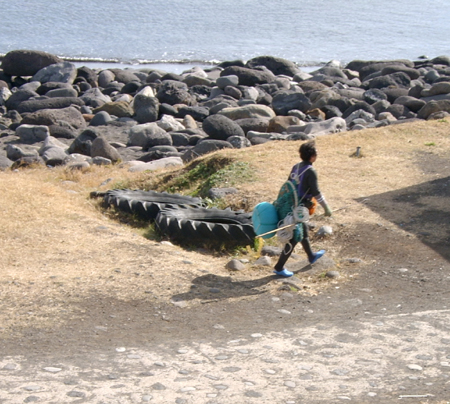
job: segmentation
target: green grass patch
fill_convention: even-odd
[[[164,177],[160,180],[158,188],[171,193],[178,193],[187,194],[196,197],[206,198],[209,190],[212,188],[217,188],[232,187],[250,181],[254,178],[254,173],[249,163],[239,161],[235,161],[229,158],[217,156],[193,162],[182,170],[184,171]]]

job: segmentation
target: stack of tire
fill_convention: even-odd
[[[207,241],[208,243],[245,245],[253,243],[255,236],[251,213],[246,213],[242,211],[234,211],[228,208],[224,210],[213,208],[205,208],[202,199],[183,195],[140,190],[115,189],[106,192],[103,197],[106,206],[113,206],[119,210],[129,213],[133,213],[146,220],[154,221],[160,231],[174,241],[185,242],[196,242]]]

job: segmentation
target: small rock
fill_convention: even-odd
[[[415,364],[411,364],[407,366],[408,368],[408,369],[416,371],[421,371],[424,369],[420,366]]]
[[[3,368],[3,370],[13,370],[17,369],[17,365],[15,364],[6,364]]]
[[[296,383],[292,381],[286,381],[284,384],[285,386],[290,388],[294,388],[296,387]]]
[[[61,368],[51,367],[45,367],[44,370],[51,373],[57,373],[63,370]]]
[[[262,256],[256,260],[254,265],[257,266],[272,266],[272,262],[270,257],[266,256]]]
[[[276,371],[272,369],[265,369],[264,371],[265,373],[273,375],[276,374]]]
[[[291,312],[287,310],[281,309],[277,311],[280,313],[283,314],[291,314]]]
[[[330,236],[333,234],[333,230],[331,226],[323,226],[318,230],[317,235],[319,237],[325,237]]]
[[[240,271],[245,269],[245,265],[239,260],[237,259],[233,259],[226,264],[226,268],[233,271]]]
[[[116,351],[122,353],[120,352],[125,352],[126,350],[126,348],[122,347],[118,347],[120,348],[116,348]]]
[[[329,271],[326,273],[326,277],[328,277],[334,279],[335,279],[340,277],[340,273],[337,271]]]

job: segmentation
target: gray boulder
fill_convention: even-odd
[[[270,70],[266,69],[255,69],[243,67],[235,66],[231,66],[224,69],[220,74],[221,77],[226,76],[233,75],[239,77],[239,85],[250,86],[254,86],[259,84],[263,84],[270,83],[275,80],[275,76]]]
[[[258,104],[252,104],[243,106],[235,107],[229,107],[221,109],[218,113],[219,115],[223,115],[233,120],[252,118],[261,119],[271,119],[276,115],[273,109],[267,106]]]
[[[60,62],[62,63],[53,64],[43,68],[33,75],[31,81],[37,81],[41,83],[52,82],[57,82],[68,83],[72,84],[77,75],[77,69],[75,65],[69,62]]]
[[[164,130],[159,127],[155,122],[137,125],[136,125],[131,128],[129,132],[128,146],[139,146],[145,149],[158,145],[172,145],[172,137]]]
[[[81,112],[74,107],[70,107],[58,109],[42,109],[33,113],[27,114],[22,120],[22,124],[41,125],[47,125],[45,126],[57,125],[61,122],[68,124],[73,128],[78,129],[84,128],[86,125],[86,123]]]
[[[13,165],[13,161],[12,161],[4,155],[2,154],[0,154],[0,170],[4,171],[8,169]]]
[[[31,90],[23,89],[19,89],[10,96],[5,102],[5,106],[6,106],[8,110],[17,110],[18,107],[21,103],[34,97],[38,97],[40,95],[36,92]]]
[[[223,90],[227,87],[237,87],[239,83],[239,79],[238,76],[234,75],[227,75],[229,76],[225,76],[217,78],[216,83],[216,84],[218,88]]]
[[[79,154],[87,156],[91,156],[91,150],[92,142],[96,139],[98,135],[94,129],[86,129],[79,135],[74,140],[69,147],[68,152],[70,154]]]
[[[114,75],[116,81],[121,82],[119,83],[127,84],[131,82],[139,82],[141,81],[137,75],[132,71],[128,69],[119,69],[111,68],[113,69],[109,69]]]
[[[417,113],[423,106],[425,106],[426,102],[422,100],[409,96],[399,96],[394,102],[394,104],[398,104],[403,105],[413,112]]]
[[[32,76],[42,69],[50,65],[62,62],[60,58],[54,55],[42,51],[24,50],[15,50],[7,53],[3,58],[1,66],[5,74],[12,76]]]
[[[48,126],[38,125],[32,125],[24,124],[17,127],[16,131],[16,135],[19,136],[21,142],[26,143],[35,143],[43,141],[50,135]]]
[[[83,93],[79,98],[84,102],[86,106],[89,106],[93,108],[97,108],[101,106],[106,103],[111,102],[111,98],[107,95],[103,94],[99,88],[92,88]]]
[[[76,97],[78,96],[78,92],[73,88],[58,88],[48,91],[45,96],[52,98],[61,97]]]
[[[41,157],[44,161],[47,166],[54,166],[65,165],[69,159],[69,157],[63,149],[59,147],[53,147],[46,149],[41,155]]]
[[[429,102],[420,109],[417,113],[417,117],[421,119],[428,119],[430,115],[441,111],[450,112],[450,100],[441,100],[437,101],[431,101]]]
[[[239,149],[249,147],[251,146],[251,144],[250,140],[245,137],[239,136],[232,136],[225,140],[228,142],[233,146],[233,148]]]
[[[7,144],[6,149],[6,155],[9,160],[14,161],[27,157],[36,157],[38,156],[38,152],[36,148],[28,149],[26,149],[24,145],[19,146],[17,145],[11,144]]]
[[[6,105],[6,101],[11,97],[12,93],[9,89],[8,87],[0,87],[0,106]]]
[[[135,118],[139,124],[154,122],[158,119],[159,111],[159,102],[158,98],[154,97],[153,89],[150,87],[146,87],[136,94],[133,101],[133,106],[135,113]]]
[[[89,126],[103,126],[112,121],[112,119],[108,112],[104,111],[99,111],[101,112],[96,113],[89,123]]]
[[[216,114],[209,117],[204,120],[203,125],[203,129],[208,136],[212,139],[221,140],[225,140],[232,136],[238,136],[245,137],[245,134],[242,128],[236,123],[232,120],[220,114]]]
[[[108,70],[104,70],[100,72],[98,76],[98,83],[99,87],[104,88],[109,84],[115,80],[115,75],[112,71]]]
[[[103,136],[99,136],[93,140],[91,147],[91,157],[102,157],[108,159],[114,163],[115,163],[121,160],[121,157],[118,151],[112,146],[108,142]]]
[[[16,109],[20,114],[25,113],[30,113],[38,111],[44,109],[60,109],[69,107],[73,105],[82,106],[85,104],[81,99],[73,97],[58,97],[56,98],[33,99],[24,101],[19,104]]]
[[[293,91],[280,91],[276,93],[273,97],[272,103],[272,107],[276,114],[277,115],[282,115],[286,116],[290,110],[299,110],[303,112],[308,111],[311,107],[311,102],[307,96],[301,92]]]
[[[188,87],[185,83],[177,81],[171,80],[164,80],[157,94],[157,97],[161,103],[166,103],[170,105],[183,104],[192,106],[197,104],[197,101],[193,95],[188,92]]]
[[[284,75],[292,77],[299,72],[299,68],[292,62],[288,60],[282,58],[270,56],[258,56],[260,57],[255,57],[247,61],[246,66],[250,68],[254,68],[258,66],[264,66],[276,76],[280,75]]]
[[[190,161],[202,155],[208,154],[217,150],[228,148],[233,148],[232,144],[226,141],[220,140],[206,139],[199,142],[194,148],[190,149],[183,154],[182,159],[185,163]]]

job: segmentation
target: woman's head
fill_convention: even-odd
[[[310,142],[303,143],[300,147],[299,151],[300,155],[300,157],[303,161],[310,162],[313,157],[317,156],[317,152],[314,141],[308,141]]]

